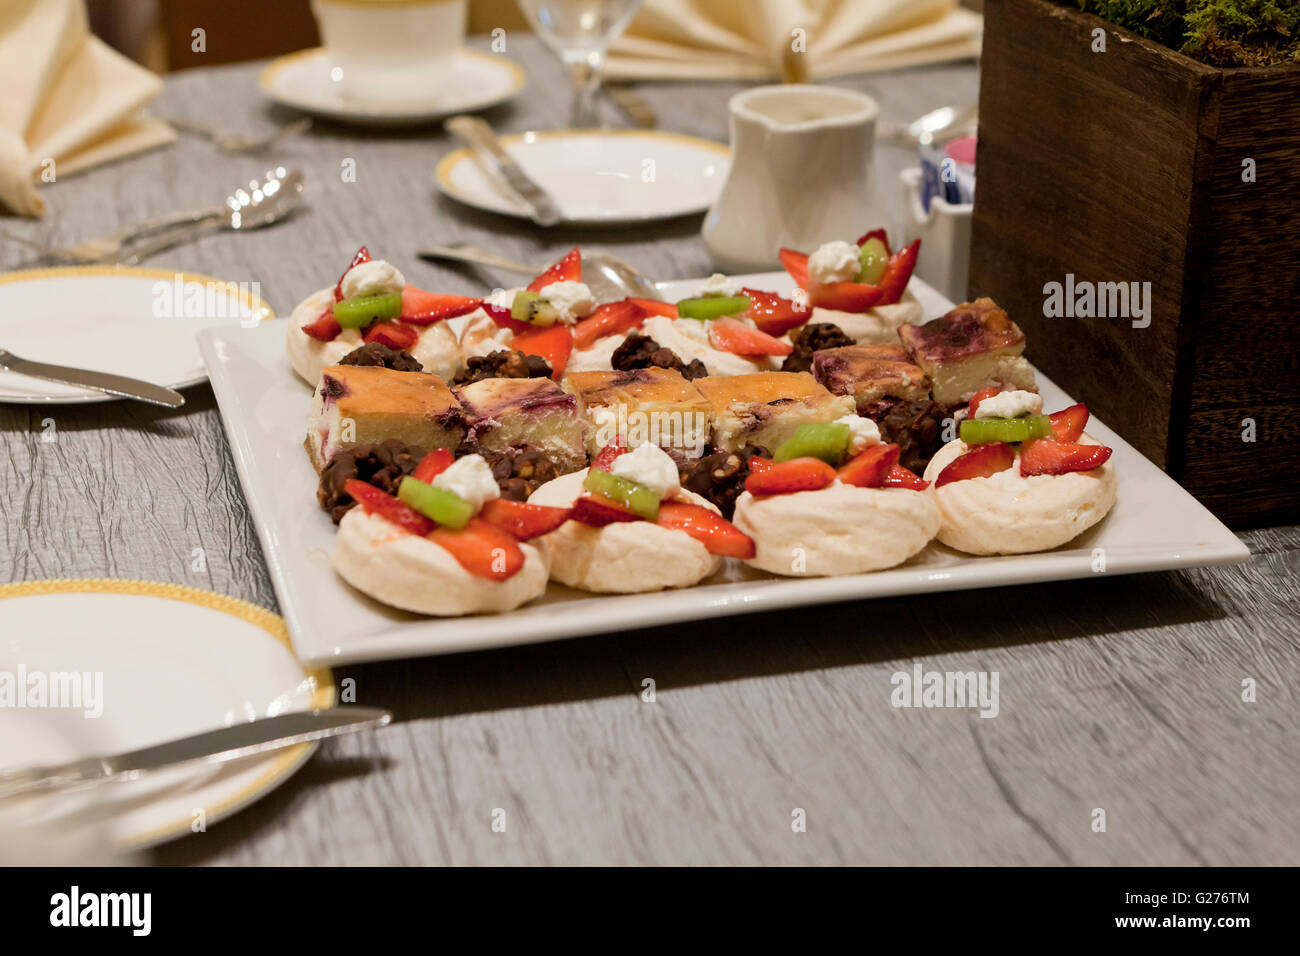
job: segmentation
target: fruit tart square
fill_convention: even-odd
[[[547,378],[488,378],[459,387],[454,393],[464,412],[467,427],[466,446],[490,452],[530,449],[542,452],[562,474],[585,467],[587,462],[586,441],[586,423],[579,409],[578,398]]]
[[[771,451],[791,437],[800,424],[831,422],[843,416],[855,414],[856,407],[852,396],[833,395],[808,372],[767,372],[726,377],[707,377],[695,380],[695,385],[711,406],[713,418],[712,441],[719,451],[737,451],[749,443]]]
[[[891,398],[913,401],[930,398],[930,381],[925,372],[911,361],[905,349],[899,345],[854,345],[813,352],[812,371],[815,378],[833,394],[853,396],[860,416],[871,417],[882,401]]]
[[[982,298],[958,306],[943,316],[921,325],[904,325],[899,330],[899,336],[913,361],[930,376],[934,400],[950,409],[967,402],[976,392],[989,387],[1005,390],[1036,390],[1033,370],[1022,355],[1025,345],[1024,333],[992,299]]]
[[[630,449],[651,441],[679,460],[699,458],[711,434],[711,406],[690,381],[675,369],[648,367],[622,371],[594,371],[570,373],[563,386],[578,397],[587,423],[587,450],[593,457],[615,437],[621,437]]]
[[[395,370],[380,366],[336,365],[323,368],[316,390],[305,445],[318,473],[338,452],[351,447],[396,439],[413,448],[426,452],[435,448],[457,449],[466,433],[460,406],[444,380],[432,374]]]

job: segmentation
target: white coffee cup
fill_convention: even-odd
[[[334,77],[344,95],[362,100],[386,103],[435,99],[450,73],[453,54],[463,45],[466,32],[467,0],[312,0],[312,7],[324,44],[334,62]]]

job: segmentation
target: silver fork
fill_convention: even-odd
[[[181,131],[207,138],[223,151],[235,153],[257,152],[268,148],[281,139],[306,132],[312,125],[312,118],[303,117],[284,124],[270,133],[261,135],[250,135],[217,128],[200,122],[167,118],[167,122]]]

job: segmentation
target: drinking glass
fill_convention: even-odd
[[[642,0],[517,0],[519,7],[544,43],[559,57],[568,71],[574,85],[570,124],[575,128],[596,127],[595,98],[599,89],[608,46],[627,26]]]

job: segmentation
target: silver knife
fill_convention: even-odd
[[[384,710],[349,705],[325,710],[297,711],[240,723],[124,753],[89,757],[63,764],[21,768],[0,773],[0,798],[35,790],[49,790],[116,780],[129,780],[149,772],[194,762],[217,763],[352,732],[382,727],[391,721],[391,713]]]
[[[181,407],[185,402],[184,396],[174,390],[140,380],[113,374],[45,363],[24,359],[0,348],[0,368],[32,377],[84,387],[114,395],[172,408]]]
[[[477,116],[459,115],[446,120],[444,124],[446,129],[463,140],[477,153],[488,161],[504,182],[527,208],[534,222],[542,226],[551,226],[561,221],[563,216],[552,197],[523,170],[508,153],[489,125]]]

